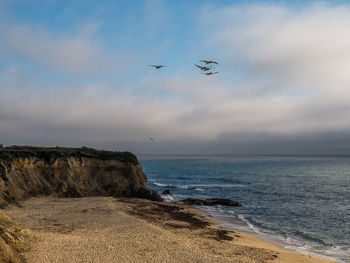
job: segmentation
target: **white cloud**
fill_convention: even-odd
[[[214,30],[209,33],[213,45],[223,47],[225,54],[229,60],[239,63],[246,68],[248,74],[256,74],[255,77],[269,78],[271,82],[277,80],[292,88],[300,87],[331,90],[346,91],[346,87],[350,82],[350,37],[347,32],[350,24],[350,6],[339,6],[335,7],[324,5],[307,6],[300,9],[295,9],[280,5],[274,6],[248,5],[243,7],[235,7],[207,11],[203,16],[207,22],[215,25]],[[219,18],[219,22],[216,22],[215,18]]]
[[[118,56],[115,54],[106,54],[101,43],[93,40],[93,33],[98,30],[99,24],[93,23],[89,23],[82,27],[79,32],[74,35],[53,35],[44,28],[40,26],[28,25],[11,25],[4,22],[0,24],[0,55],[5,56],[12,54],[23,56],[45,67],[53,69],[58,69],[75,73],[90,73],[111,67],[116,64],[116,60],[126,59],[126,57]]]

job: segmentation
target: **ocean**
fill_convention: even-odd
[[[240,202],[243,207],[228,207],[220,206],[203,208],[227,229],[254,233],[265,239],[279,244],[287,249],[313,255],[336,259],[342,262],[350,262],[350,156],[313,156],[309,155],[291,156],[214,155],[210,156],[202,155],[195,156],[185,155],[139,155],[139,160],[149,180],[148,186],[160,193],[169,188],[173,196],[166,197],[167,201],[176,201],[191,197],[204,199],[211,198],[227,198]]]

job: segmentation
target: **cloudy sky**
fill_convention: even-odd
[[[87,146],[117,150],[128,150],[141,153],[350,153],[350,5],[345,1],[281,1],[147,0],[143,1],[85,0],[68,1],[58,0],[0,0],[0,144]],[[217,59],[219,75],[203,76],[194,65],[202,59]],[[151,69],[148,64],[167,64],[168,68],[157,70]]]

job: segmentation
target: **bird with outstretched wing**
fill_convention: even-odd
[[[218,74],[220,72],[204,72],[206,73],[201,73],[206,75],[209,76],[214,74]]]
[[[164,67],[168,67],[165,65],[148,65],[150,66],[156,68],[154,69],[159,69]]]
[[[202,62],[206,64],[206,65],[213,64],[217,64],[218,66],[219,63],[215,61],[209,60],[203,60],[199,61]]]
[[[195,64],[195,66],[199,68],[199,69],[203,71],[207,71],[211,69],[212,69],[212,67],[208,67],[202,66]]]

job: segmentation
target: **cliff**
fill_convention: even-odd
[[[136,197],[154,200],[161,201],[160,195],[146,187],[147,179],[135,155],[128,152],[123,152],[101,151],[86,147],[78,148],[69,148],[57,147],[49,148],[27,147],[14,146],[6,148],[0,149],[0,205],[4,206],[8,203],[14,202],[28,198],[31,196],[48,195],[52,195],[62,197],[73,197],[96,196]]]

